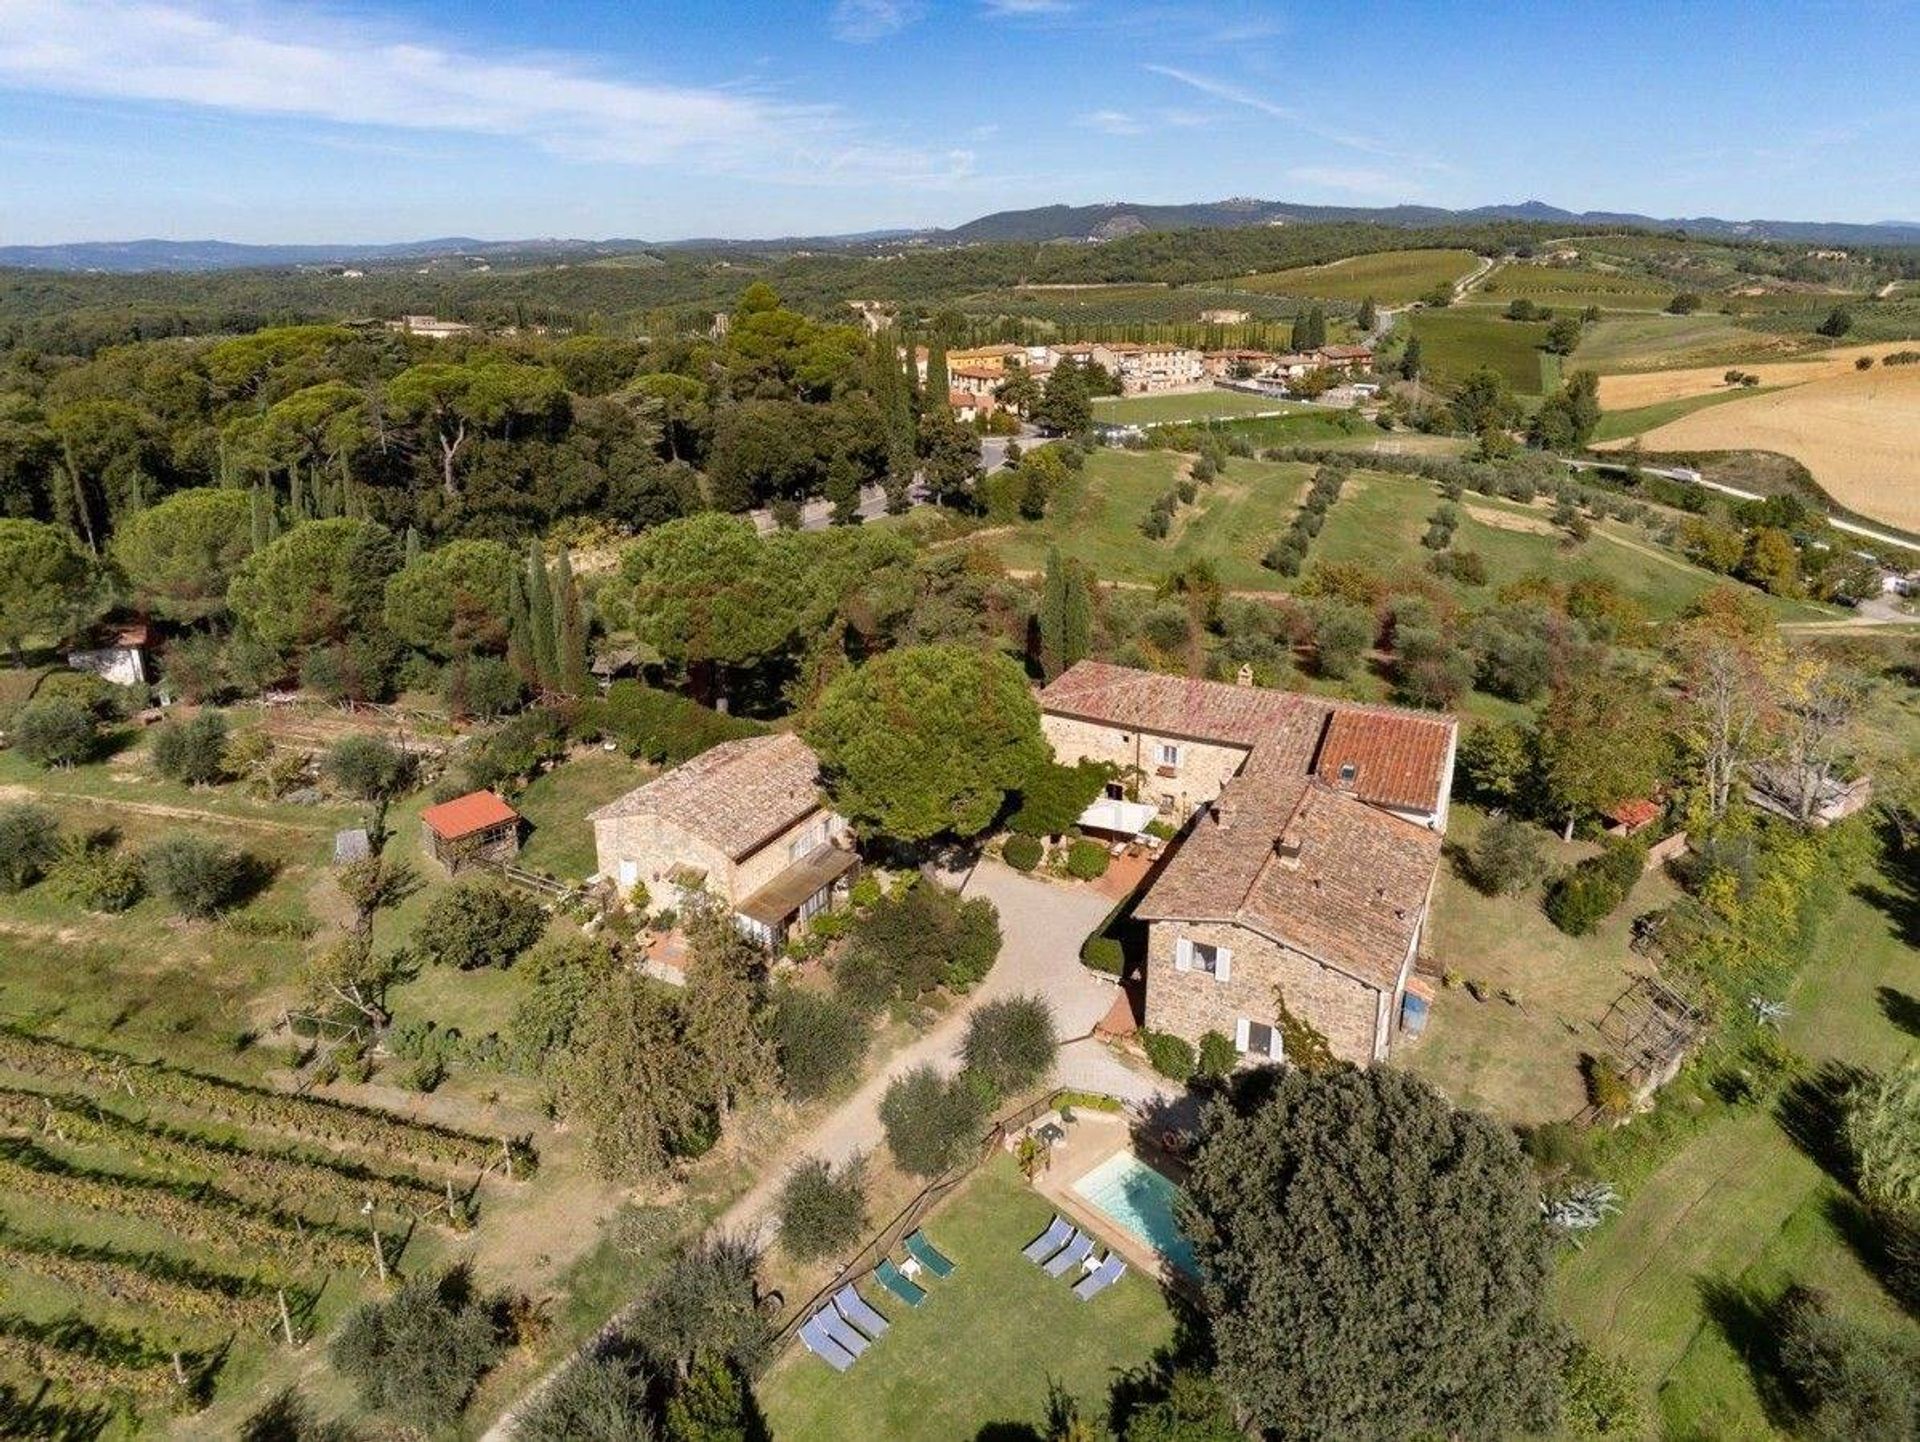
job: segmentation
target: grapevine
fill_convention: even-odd
[[[279,1319],[279,1299],[274,1288],[248,1279],[207,1272],[151,1254],[132,1254],[105,1247],[61,1243],[53,1239],[0,1230],[0,1266],[41,1276],[78,1291],[111,1297],[114,1301],[165,1315],[168,1319],[210,1323],[224,1327],[272,1327]],[[309,1297],[295,1291],[289,1296],[289,1308],[304,1307]]]
[[[127,1343],[115,1343],[95,1329],[71,1322],[48,1328],[14,1316],[0,1316],[0,1361],[15,1363],[71,1395],[93,1399],[121,1393],[142,1407],[166,1408],[184,1399],[185,1393],[169,1360],[155,1359]]]

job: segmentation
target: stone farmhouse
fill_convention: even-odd
[[[1040,692],[1043,726],[1058,760],[1109,762],[1183,834],[1134,909],[1146,929],[1145,1024],[1198,1044],[1208,1031],[1223,1033],[1250,1059],[1283,1059],[1286,1019],[1323,1034],[1335,1056],[1362,1064],[1385,1058],[1402,1015],[1441,856],[1458,730],[1453,717],[1157,674],[1083,660]]]
[[[1091,359],[1113,375],[1125,395],[1148,394],[1196,385],[1203,381],[1202,356],[1199,350],[1178,345],[1114,342],[1093,344],[1090,353]]]
[[[768,945],[782,944],[791,928],[836,904],[857,865],[847,823],[822,803],[816,754],[797,736],[783,734],[730,741],[716,746],[591,813],[599,874],[625,892],[642,883],[656,903],[677,905],[704,891],[730,907],[742,932]]]

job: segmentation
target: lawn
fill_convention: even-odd
[[[1380,305],[1394,305],[1418,299],[1440,285],[1451,285],[1473,272],[1478,258],[1466,250],[1402,250],[1361,255],[1319,266],[1302,267],[1238,278],[1231,283],[1236,289],[1356,302],[1371,296]]]
[[[1050,546],[1088,563],[1103,580],[1152,584],[1196,558],[1212,560],[1229,587],[1269,588],[1279,580],[1258,561],[1286,524],[1309,473],[1308,466],[1233,459],[1220,479],[1200,489],[1194,505],[1182,507],[1170,538],[1156,541],[1142,535],[1138,525],[1155,499],[1170,489],[1184,469],[1184,459],[1171,452],[1102,450],[1092,455],[1082,473],[1067,486],[1043,522],[1014,527],[992,543],[1011,569],[1041,569]]]
[[[655,774],[654,769],[616,752],[582,748],[528,785],[514,803],[530,824],[521,855],[523,865],[564,879],[582,881],[594,873],[597,865],[592,826],[585,818],[589,812],[637,787]]]
[[[1422,364],[1428,377],[1443,385],[1457,384],[1476,368],[1491,367],[1520,395],[1541,395],[1545,388],[1540,347],[1549,328],[1543,323],[1509,321],[1483,307],[1462,306],[1415,311],[1408,322],[1421,343]]]
[[[1769,1112],[1722,1110],[1634,1191],[1623,1215],[1567,1259],[1561,1271],[1563,1309],[1575,1327],[1634,1364],[1657,1399],[1669,1435],[1764,1437],[1778,1435],[1735,1339],[1753,1322],[1753,1305],[1770,1299],[1791,1279],[1819,1286],[1847,1313],[1889,1327],[1903,1323],[1849,1241],[1842,1188],[1792,1143]],[[1870,899],[1878,882],[1863,877],[1862,894],[1850,895],[1827,922],[1812,955],[1822,959],[1800,979],[1783,1032],[1809,1059],[1883,1068],[1920,1051],[1913,1033],[1896,1024],[1884,996],[1914,993],[1915,953],[1902,921],[1911,900],[1882,904]]]
[[[1210,390],[1199,392],[1096,399],[1092,406],[1096,423],[1121,424],[1163,424],[1248,416],[1269,416],[1295,413],[1305,408],[1299,403],[1230,390]]]
[[[919,1309],[909,1309],[870,1282],[861,1289],[893,1325],[846,1374],[836,1374],[796,1342],[757,1390],[772,1436],[786,1438],[969,1439],[1043,1425],[1049,1386],[1056,1383],[1097,1414],[1116,1373],[1143,1362],[1173,1337],[1174,1320],[1155,1280],[1131,1272],[1091,1303],[1075,1299],[1065,1281],[1048,1277],[1021,1255],[1021,1247],[1045,1229],[1053,1209],[1024,1183],[1009,1158],[999,1155],[925,1223],[928,1235],[957,1265],[952,1278],[928,1283],[931,1295]]]
[[[1449,817],[1448,852],[1436,887],[1426,947],[1440,968],[1458,974],[1463,984],[1439,992],[1424,1037],[1395,1058],[1442,1090],[1457,1104],[1487,1110],[1518,1125],[1569,1119],[1586,1103],[1580,1056],[1594,1046],[1591,1027],[1629,981],[1628,934],[1634,916],[1674,900],[1675,887],[1659,872],[1643,876],[1626,902],[1594,934],[1573,938],[1555,928],[1541,909],[1539,887],[1517,896],[1486,897],[1461,878],[1452,853],[1470,847],[1486,819],[1471,807],[1456,806]],[[1541,851],[1556,868],[1594,853],[1591,843],[1566,844],[1540,830]],[[1484,995],[1477,1000],[1463,983],[1478,982]]]

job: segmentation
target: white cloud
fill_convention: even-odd
[[[167,104],[268,118],[304,119],[347,126],[460,133],[522,142],[570,159],[640,165],[676,162],[795,182],[948,185],[973,173],[970,152],[918,150],[871,142],[836,107],[797,103],[741,88],[652,83],[609,77],[570,57],[453,49],[341,15],[280,6],[257,12],[215,9],[195,0],[0,0],[0,87],[78,97]]]
[[[1371,137],[1325,125],[1305,112],[1273,101],[1255,92],[1212,76],[1162,64],[1150,63],[1142,67],[1219,100],[1251,110],[1291,125],[1320,140],[1362,153],[1404,161],[1431,169],[1445,168],[1432,161],[1404,154]]]
[[[1400,177],[1370,169],[1315,166],[1291,167],[1286,173],[1289,179],[1306,184],[1368,196],[1403,199],[1421,188]]]
[[[1075,122],[1082,127],[1098,130],[1109,135],[1130,136],[1144,133],[1147,127],[1133,116],[1125,112],[1113,109],[1101,109],[1079,116]]]
[[[831,17],[832,30],[837,38],[852,43],[870,43],[900,31],[918,17],[921,7],[912,0],[836,0]]]
[[[1011,18],[1060,15],[1075,10],[1078,0],[984,0],[984,8],[991,18]]]

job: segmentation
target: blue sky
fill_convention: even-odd
[[[1920,22],[1914,3],[1746,4],[1735,13],[1702,3],[1254,4],[1217,0],[820,0],[816,3],[651,3],[641,0],[474,4],[448,0],[0,0],[0,242],[27,243],[148,236],[273,241],[395,240],[430,236],[761,236],[954,223],[991,210],[1061,201],[1180,201],[1245,195],[1319,203],[1468,205],[1535,198],[1566,206],[1737,218],[1920,219],[1920,91],[1912,84]]]

